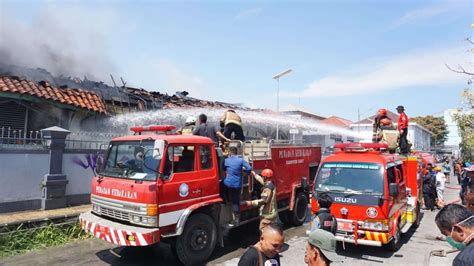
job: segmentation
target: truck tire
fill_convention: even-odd
[[[302,192],[298,192],[295,198],[295,204],[293,209],[294,210],[289,213],[289,217],[293,225],[298,226],[303,224],[307,217],[308,211],[308,197]]]
[[[416,221],[415,219],[413,226],[411,227],[415,229],[418,228],[421,222],[421,213],[420,204],[417,204],[416,211],[415,210],[416,214]]]
[[[278,216],[280,220],[283,224],[288,226],[292,224],[290,221],[289,216],[290,214],[288,210],[283,210],[285,211],[280,211],[278,214]]]
[[[390,251],[396,252],[397,251],[401,248],[402,243],[401,238],[401,234],[400,223],[398,220],[397,227],[397,228],[394,236],[390,242],[386,245],[386,248]]]
[[[214,220],[209,216],[199,212],[198,214],[192,215],[186,223],[185,227],[182,234],[176,239],[176,251],[178,258],[183,264],[188,265],[200,264],[207,260],[213,252],[217,242],[217,229]]]

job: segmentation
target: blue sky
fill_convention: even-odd
[[[464,39],[472,34],[473,10],[472,1],[218,1],[7,1],[0,2],[1,30],[1,41],[17,64],[45,67],[53,72],[78,76],[94,76],[110,84],[109,74],[124,78],[128,85],[171,93],[180,90],[188,90],[193,97],[230,102],[240,102],[252,107],[276,109],[276,83],[272,76],[289,67],[294,71],[280,80],[280,107],[298,105],[325,116],[336,115],[356,121],[358,108],[362,118],[371,115],[382,106],[393,110],[398,105],[405,105],[409,116],[433,114],[459,105],[461,91],[468,86],[466,77],[450,72],[443,64],[448,63],[455,68],[459,64],[472,69],[472,54],[466,51],[471,47]],[[45,55],[44,46],[55,52],[55,62]]]

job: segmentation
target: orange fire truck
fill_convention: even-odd
[[[225,175],[222,167],[224,158],[222,150],[215,147],[213,141],[206,137],[170,134],[175,126],[149,126],[132,128],[136,135],[116,138],[110,142],[103,163],[99,163],[97,169],[98,175],[93,178],[91,196],[92,210],[80,215],[79,220],[83,230],[103,240],[122,246],[146,246],[163,241],[173,243],[180,261],[185,264],[203,262],[211,255],[216,245],[223,246],[223,234],[231,218],[231,209],[229,204],[225,205],[219,188]],[[309,199],[309,190],[312,184],[309,177],[315,175],[321,156],[321,147],[312,145],[301,145],[253,140],[244,142],[232,141],[229,145],[238,148],[240,155],[246,159],[257,173],[266,168],[272,169],[275,175],[273,180],[277,188],[277,198],[279,213],[281,220],[300,226],[306,219]],[[260,188],[251,176],[245,176],[242,180],[240,225],[259,219],[259,208],[246,206],[245,201],[256,199],[260,194]]]
[[[338,149],[334,154],[327,157],[322,161],[315,180],[311,202],[312,213],[315,214],[319,209],[317,201],[318,193],[328,193],[334,201],[329,211],[337,218],[337,227],[336,240],[343,242],[373,246],[385,246],[391,250],[398,250],[401,245],[400,236],[412,227],[416,227],[420,224],[421,195],[421,181],[418,171],[418,159],[414,157],[403,158],[397,155],[386,152],[388,144],[362,143],[345,143],[334,145]]]

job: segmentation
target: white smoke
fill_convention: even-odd
[[[34,68],[38,67],[46,69],[56,76],[61,75],[65,76],[80,77],[86,76],[91,79],[110,80],[109,75],[116,69],[108,56],[109,45],[111,41],[109,37],[113,32],[113,24],[117,17],[112,12],[101,9],[85,9],[70,5],[61,5],[46,4],[39,6],[39,11],[28,20],[21,19],[13,16],[15,10],[7,10],[7,7],[3,7],[0,22],[0,60],[3,64]]]

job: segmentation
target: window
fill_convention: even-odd
[[[208,145],[204,146],[200,146],[200,151],[201,169],[211,169],[213,165],[212,162],[212,152],[213,148],[211,145]]]
[[[137,141],[125,141],[121,142],[112,142],[109,147],[104,170],[100,173],[107,176],[132,179],[155,180],[157,176],[158,170],[161,160],[154,159],[152,155],[154,142],[150,141],[145,141],[141,142]]]
[[[387,174],[389,184],[390,183],[396,183],[395,167],[392,166],[387,169]]]
[[[397,165],[396,167],[399,171],[400,178],[400,182],[403,182],[404,180],[403,171],[402,164]]]
[[[315,188],[316,192],[327,191],[348,193],[346,192],[365,194],[383,194],[384,190],[383,168],[378,164],[352,163],[342,162],[340,163],[325,163],[320,169],[316,177],[316,183]]]
[[[330,139],[332,139],[336,142],[342,142],[342,137],[341,135],[331,134],[330,135]]]
[[[163,175],[164,178],[167,179],[170,177],[172,173],[190,172],[194,170],[195,159],[194,146],[176,145],[170,145],[167,150],[167,153],[165,165],[165,169]]]

